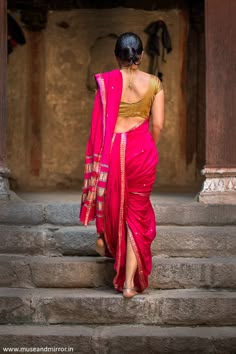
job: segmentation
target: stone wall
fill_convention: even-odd
[[[94,92],[93,72],[107,71],[117,66],[113,53],[116,36],[125,31],[133,31],[140,35],[145,45],[147,37],[143,29],[151,22],[161,18],[167,24],[172,40],[173,51],[166,56],[167,61],[163,65],[166,105],[165,114],[166,120],[162,138],[158,146],[161,161],[158,166],[156,186],[194,186],[196,166],[195,158],[187,167],[186,157],[186,67],[188,20],[186,13],[181,10],[151,11],[118,8],[106,10],[77,10],[62,12],[50,12],[47,27],[42,33],[26,33],[27,45],[16,49],[9,57],[8,124],[8,165],[12,173],[12,188],[29,189],[79,188],[82,182],[85,147],[88,135]],[[142,64],[142,70],[147,71],[150,59],[146,56]]]

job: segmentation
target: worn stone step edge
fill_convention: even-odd
[[[85,226],[57,226],[47,225],[28,227],[20,226],[0,225],[0,253],[38,254],[51,255],[81,255],[83,256],[96,255],[95,249],[96,231],[95,226],[83,227]],[[165,254],[171,256],[187,256],[204,257],[222,255],[236,255],[236,226],[157,226],[157,235],[152,245],[152,251],[153,255]]]
[[[96,326],[70,325],[33,326],[31,325],[0,325],[0,351],[4,348],[23,347],[28,349],[33,347],[44,348],[68,348],[67,352],[83,354],[95,352],[98,354],[119,353],[127,353],[131,354],[144,352],[162,354],[174,354],[176,353],[189,354],[191,348],[191,354],[208,354],[212,353],[217,354],[232,354],[236,349],[236,327],[167,327],[140,325],[131,325]]]
[[[62,225],[80,225],[79,221],[80,203],[32,203],[22,202],[20,203],[10,202],[8,203],[0,203],[0,224],[23,224],[32,225],[48,223]],[[157,224],[169,225],[236,225],[236,205],[210,205],[193,202],[194,203],[178,204],[174,203],[170,204],[163,203],[158,205],[153,202],[153,207],[155,212]]]
[[[236,292],[231,291],[187,290],[151,290],[145,293],[140,294],[131,299],[125,299],[121,294],[109,289],[34,289],[0,288],[0,324],[18,324],[23,323],[28,324],[32,323],[39,324],[139,324],[166,325],[198,325],[221,326],[227,325],[232,326],[236,325]]]
[[[14,255],[0,255],[0,286],[5,287],[16,287],[29,288],[33,287],[64,288],[102,287],[108,285],[112,286],[112,281],[115,274],[113,268],[114,266],[113,259],[98,257],[79,257],[75,256],[71,257],[24,256]],[[236,289],[236,257],[190,258],[166,258],[155,256],[153,259],[153,267],[152,272],[149,278],[149,287],[155,289],[206,288],[225,288]]]

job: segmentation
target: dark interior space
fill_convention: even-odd
[[[187,168],[194,163],[195,165],[195,184],[194,188],[198,189],[202,182],[201,171],[205,163],[205,40],[204,17],[204,0],[160,0],[156,1],[152,0],[92,0],[47,0],[34,0],[30,1],[24,0],[8,0],[8,9],[13,12],[18,14],[23,28],[29,33],[36,34],[42,32],[47,28],[48,15],[50,11],[65,11],[79,9],[100,9],[123,8],[131,8],[151,11],[180,9],[187,20],[186,37],[187,54],[184,55],[184,63],[181,75],[181,89],[184,94],[185,102],[186,118],[183,118],[180,128],[183,132],[181,138],[181,147],[182,155],[186,161]]]

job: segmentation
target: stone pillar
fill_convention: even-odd
[[[5,199],[9,199],[10,195],[8,179],[10,172],[6,165],[6,144],[7,122],[6,110],[7,104],[7,0],[1,0],[0,3],[0,200]]]
[[[235,119],[236,109],[236,49],[235,45],[236,37],[236,24],[235,20],[236,4],[236,0],[205,0],[205,22],[206,44],[206,163],[202,172],[205,177],[205,181],[202,190],[199,195],[199,201],[206,203],[211,203],[236,204],[236,123]]]

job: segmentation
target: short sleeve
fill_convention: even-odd
[[[154,83],[154,95],[155,95],[161,91],[162,89],[163,91],[163,85],[161,81],[158,77],[153,76],[155,82]]]

